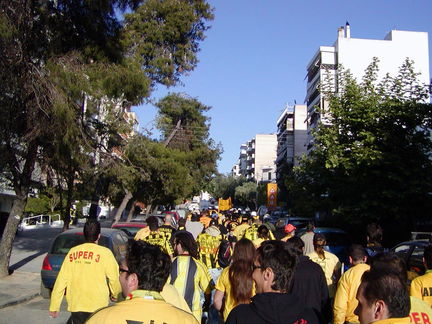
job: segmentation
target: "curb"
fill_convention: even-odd
[[[39,292],[32,294],[16,298],[9,301],[0,305],[0,309],[2,309],[8,307],[17,305],[31,300],[41,295],[40,294]]]

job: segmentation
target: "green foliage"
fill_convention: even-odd
[[[194,69],[198,61],[196,55],[199,49],[199,42],[205,38],[204,33],[208,28],[205,21],[213,19],[212,9],[204,0],[193,0],[187,1],[167,0],[163,1],[155,0],[147,0],[132,13],[125,15],[125,28],[123,38],[123,45],[129,49],[129,53],[140,62],[146,75],[153,81],[169,86],[176,84],[179,80],[180,75]]]
[[[256,205],[259,206],[268,204],[267,203],[267,184],[265,183],[259,183],[257,187],[256,201]],[[279,192],[279,189],[278,190]]]
[[[431,158],[432,146],[431,136],[432,122],[432,105],[425,102],[428,95],[428,88],[417,81],[417,75],[414,71],[413,62],[406,60],[395,78],[388,76],[381,82],[377,83],[378,60],[375,59],[366,71],[363,81],[359,84],[346,72],[340,72],[339,84],[340,94],[336,95],[330,92],[323,93],[329,103],[329,110],[325,112],[330,116],[331,125],[320,125],[314,133],[315,139],[313,148],[309,154],[286,180],[291,195],[295,200],[295,210],[300,213],[319,211],[353,222],[401,219],[413,224],[414,220],[426,217],[429,213],[432,206],[432,162]]]
[[[246,178],[241,176],[237,177],[230,175],[216,175],[211,181],[208,188],[210,194],[217,199],[221,198],[224,199],[228,199],[230,196],[234,200],[236,188],[242,185],[246,182]]]
[[[158,127],[162,132],[162,136],[169,148],[178,150],[187,153],[185,157],[190,177],[194,179],[193,184],[193,194],[197,194],[201,190],[205,189],[212,178],[217,172],[217,167],[216,163],[219,158],[221,153],[221,149],[220,145],[216,145],[209,135],[210,119],[203,114],[211,108],[202,104],[196,99],[183,94],[177,94],[173,93],[163,98],[155,105],[159,108],[158,123]]]
[[[257,208],[257,184],[254,182],[249,181],[242,184],[242,185],[235,188],[235,195],[234,195],[236,203],[240,206],[247,206],[254,210],[258,209]]]
[[[30,213],[34,215],[46,214],[50,212],[49,203],[49,198],[45,195],[41,195],[37,198],[33,197],[29,197],[26,205],[25,210],[26,213]]]

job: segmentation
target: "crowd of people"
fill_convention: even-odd
[[[175,226],[171,215],[166,214],[163,225],[159,226],[157,217],[149,216],[146,227],[140,230],[128,244],[126,257],[119,266],[110,250],[99,245],[100,224],[96,221],[88,221],[84,227],[85,243],[71,249],[64,261],[52,292],[49,315],[57,318],[62,299],[65,294],[71,316],[68,323],[225,323],[231,324],[274,323],[318,324],[333,323],[389,324],[396,323],[432,324],[432,246],[426,247],[424,252],[425,274],[411,281],[404,260],[382,247],[382,228],[376,224],[367,225],[367,245],[353,244],[348,249],[349,266],[344,266],[336,255],[326,250],[326,236],[315,232],[314,224],[308,223],[305,235],[295,236],[296,226],[287,223],[284,236],[276,241],[272,225],[262,221],[255,212],[232,210],[222,213],[214,209],[203,212],[193,212]]]

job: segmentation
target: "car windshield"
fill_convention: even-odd
[[[76,246],[85,242],[84,235],[76,234],[64,234],[66,235],[61,235],[57,237],[52,247],[51,254],[67,254],[71,248]]]

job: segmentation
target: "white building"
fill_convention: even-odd
[[[231,170],[231,174],[233,177],[237,177],[241,175],[240,172],[240,168],[239,164],[235,164],[232,168]]]
[[[242,144],[240,152],[239,166],[240,174],[244,176],[249,180],[253,180],[257,182],[270,182],[275,180],[276,176],[276,168],[275,164],[277,147],[277,138],[276,134],[256,134],[256,136],[245,144]],[[245,161],[245,163],[240,163],[241,161]]]
[[[307,109],[306,105],[297,105],[291,106],[287,105],[277,121],[277,156],[276,160],[277,174],[276,179],[279,181],[282,175],[281,170],[283,165],[287,164],[290,166],[294,166],[298,165],[299,159],[301,156],[307,152]]]
[[[365,70],[376,56],[379,60],[378,80],[382,79],[388,72],[393,77],[398,74],[399,69],[407,58],[414,61],[415,71],[422,73],[418,78],[423,84],[430,84],[429,65],[428,38],[428,32],[422,32],[392,30],[388,33],[383,40],[351,38],[351,34],[350,25],[347,23],[345,27],[338,28],[338,36],[333,46],[321,46],[307,65],[307,93],[306,98],[308,113],[308,131],[317,126],[318,121],[327,122],[326,116],[320,116],[315,109],[316,105],[324,109],[326,108],[326,102],[322,99],[319,91],[319,87],[323,82],[328,72],[334,76],[338,65],[342,65],[344,69],[349,69],[353,76],[360,82],[364,74]],[[308,143],[312,139],[309,131]]]

